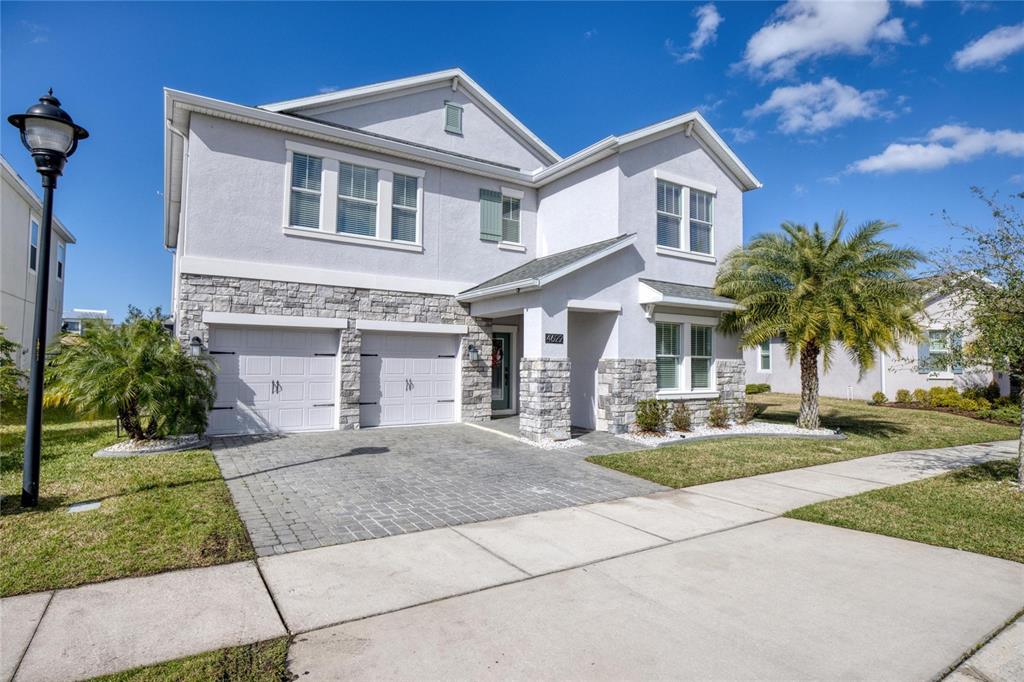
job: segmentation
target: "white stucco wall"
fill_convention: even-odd
[[[357,128],[423,144],[448,151],[514,166],[523,170],[531,171],[546,165],[545,160],[529,147],[516,132],[502,123],[463,90],[453,91],[445,84],[425,91],[334,109],[327,107],[303,113],[313,118]],[[446,100],[463,106],[463,131],[461,135],[446,132],[444,124],[444,106]]]
[[[414,253],[367,245],[343,243],[286,235],[283,230],[286,190],[286,139],[312,144],[277,132],[196,114],[191,119],[185,235],[178,255],[232,260],[328,270],[453,281],[472,285],[515,267],[535,257],[536,229],[536,191],[525,188],[521,206],[521,239],[528,249],[523,253],[500,250],[495,243],[480,240],[479,189],[499,190],[504,183],[459,172],[320,142],[316,146],[356,154],[372,162],[377,159],[423,170],[423,253]]]
[[[40,217],[40,211],[28,203],[15,188],[4,172],[0,200],[0,256],[3,265],[0,271],[0,324],[5,327],[4,336],[22,345],[16,356],[19,366],[24,369],[28,367],[30,357],[26,351],[31,347],[37,281],[35,272],[28,269],[29,255],[28,251],[30,216]],[[57,279],[57,256],[58,244],[64,242],[54,229],[50,244],[50,280],[48,298],[47,333],[47,344],[51,343],[59,333],[63,303],[64,281]],[[67,268],[68,255],[64,261]]]
[[[537,253],[541,256],[566,250],[581,245],[614,237],[621,233],[619,222],[619,180],[618,157],[611,156],[540,188],[539,197]]]

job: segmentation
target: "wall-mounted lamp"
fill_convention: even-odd
[[[470,361],[475,362],[480,359],[480,355],[479,350],[476,346],[472,344],[468,346],[467,353],[468,357]]]
[[[189,345],[189,351],[191,356],[195,357],[200,355],[202,351],[203,347],[203,343],[201,337],[195,336],[191,338]]]

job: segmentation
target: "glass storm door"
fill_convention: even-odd
[[[511,409],[511,333],[494,333],[492,339],[492,354],[491,363],[492,369],[491,400],[492,410],[500,411]]]

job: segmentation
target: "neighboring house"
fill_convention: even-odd
[[[110,324],[114,321],[109,315],[107,310],[80,309],[76,308],[63,313],[61,329],[65,332],[80,335],[87,326],[92,323],[106,323]]]
[[[622,433],[633,422],[636,400],[655,396],[690,403],[699,422],[714,398],[737,410],[742,405],[744,369],[737,341],[716,331],[719,314],[735,306],[711,290],[723,255],[743,242],[743,193],[761,185],[696,111],[625,135],[608,137],[563,160],[461,70],[452,70],[257,107],[240,105],[173,90],[165,90],[165,246],[173,250],[173,309],[176,334],[183,343],[202,343],[219,365],[218,398],[210,420],[211,433],[293,431],[487,420],[496,415],[519,414],[521,433],[535,439],[567,439],[571,425]]]
[[[20,344],[16,359],[20,368],[27,370],[30,364],[39,259],[40,222],[42,211],[41,201],[30,186],[16,173],[6,160],[0,157],[0,174],[2,178],[2,196],[0,200],[0,251],[2,255],[2,271],[0,275],[0,323],[5,329],[4,333],[7,338]],[[67,264],[68,245],[76,242],[75,238],[58,219],[54,216],[50,248],[50,279],[48,295],[47,346],[60,332],[60,321]]]
[[[820,393],[825,396],[868,400],[879,390],[892,400],[900,389],[912,390],[951,386],[961,389],[970,386],[986,386],[996,380],[1005,396],[1009,391],[1009,376],[984,367],[964,367],[954,364],[950,355],[951,344],[960,343],[953,330],[964,328],[965,320],[960,312],[952,308],[947,297],[933,294],[925,296],[924,311],[919,320],[925,337],[921,342],[904,342],[898,355],[876,353],[874,366],[862,375],[858,366],[843,349],[836,347],[829,372],[824,371],[823,364],[819,360]],[[756,348],[744,350],[747,383],[767,383],[775,392],[800,393],[799,358],[793,363],[787,362],[783,340],[776,338]]]

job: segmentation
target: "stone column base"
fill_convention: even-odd
[[[654,397],[657,389],[656,374],[656,363],[655,359],[629,358],[608,358],[599,360],[597,375],[598,388],[597,429],[616,434],[626,433],[635,422],[635,410],[637,401]]]
[[[570,438],[570,361],[565,358],[524,358],[520,362],[520,431],[522,436],[534,440],[566,440]]]

